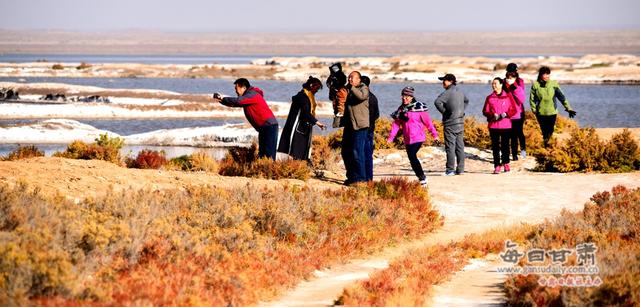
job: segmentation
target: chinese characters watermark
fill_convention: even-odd
[[[558,287],[556,286],[571,287],[595,287],[600,286],[603,282],[598,275],[600,270],[597,265],[596,253],[598,249],[594,243],[584,243],[578,244],[572,249],[564,248],[547,250],[538,248],[532,248],[526,251],[519,251],[517,243],[507,240],[504,246],[504,252],[499,254],[503,262],[512,266],[498,268],[498,272],[503,273],[524,275],[535,274],[541,276],[538,282],[541,286]],[[566,265],[572,260],[577,265]],[[527,265],[517,265],[523,262]]]

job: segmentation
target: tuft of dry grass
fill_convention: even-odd
[[[90,144],[77,140],[68,145],[66,150],[63,152],[57,152],[52,155],[55,157],[59,157],[72,159],[95,160],[102,160],[111,162],[119,165],[122,163],[120,154],[120,150],[124,145],[124,139],[117,137],[111,137],[106,133],[96,138],[94,143]]]
[[[164,152],[144,149],[140,151],[137,155],[135,159],[127,159],[126,163],[127,167],[131,168],[146,169],[159,169],[166,165],[167,163]]]
[[[302,161],[290,159],[275,161],[268,158],[258,158],[257,146],[254,142],[249,148],[241,147],[237,147],[231,148],[224,159],[219,165],[219,174],[225,176],[236,176],[260,178],[275,179],[293,179],[306,180],[310,178],[311,174],[311,169],[306,161]]]
[[[39,149],[34,145],[30,145],[26,146],[20,146],[5,156],[0,158],[0,160],[7,161],[12,161],[31,158],[44,156],[44,152]]]

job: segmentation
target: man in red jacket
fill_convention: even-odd
[[[276,153],[278,130],[278,123],[272,111],[271,111],[263,97],[263,91],[256,87],[252,87],[247,79],[243,78],[239,78],[234,83],[236,93],[238,97],[223,97],[217,93],[213,94],[214,101],[218,102],[226,106],[233,107],[242,107],[245,115],[250,124],[258,131],[259,136],[258,153],[259,157],[268,157],[275,161]]]

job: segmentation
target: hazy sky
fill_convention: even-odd
[[[561,30],[640,29],[640,0],[614,0],[602,1],[586,0],[480,1],[465,0],[461,1],[391,0],[387,1],[323,0],[309,1],[301,0],[232,0],[226,1],[206,0],[0,0],[0,29],[57,29],[83,31],[132,29],[175,31],[280,31],[309,32],[342,31],[412,31],[525,30],[530,31]]]

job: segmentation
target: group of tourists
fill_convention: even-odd
[[[258,156],[276,159],[276,151],[288,154],[294,159],[309,161],[314,125],[324,130],[326,126],[317,119],[316,112],[317,104],[315,94],[324,87],[322,81],[311,75],[293,99],[278,145],[278,123],[273,113],[268,107],[261,89],[254,87],[243,77],[234,82],[237,97],[224,97],[218,93],[213,94],[214,101],[230,107],[242,107],[249,122],[258,132]],[[340,62],[329,67],[330,74],[326,81],[334,113],[332,128],[343,128],[341,152],[346,171],[345,185],[373,180],[373,157],[375,122],[380,117],[377,97],[370,90],[370,78],[354,70],[348,76],[343,72]],[[524,105],[526,97],[524,80],[519,77],[517,64],[511,63],[506,66],[505,78],[497,77],[492,80],[492,93],[486,97],[482,112],[487,119],[493,156],[494,174],[510,171],[510,161],[526,157],[526,144],[523,130],[525,118]],[[398,133],[402,132],[408,158],[413,171],[422,185],[427,186],[426,176],[417,155],[422,145],[427,139],[425,131],[429,131],[436,145],[440,145],[440,138],[429,115],[427,105],[415,99],[415,88],[408,86],[402,89],[400,106],[391,115],[393,121],[387,142],[393,142]],[[462,175],[464,171],[464,119],[469,100],[458,87],[455,75],[447,74],[439,78],[444,90],[434,101],[435,106],[442,116],[444,145],[446,154],[445,176]],[[551,69],[544,66],[539,69],[538,77],[531,87],[529,98],[530,106],[542,131],[544,146],[548,145],[554,130],[557,113],[557,101],[560,101],[571,118],[577,114],[571,107],[556,81],[550,80]]]

